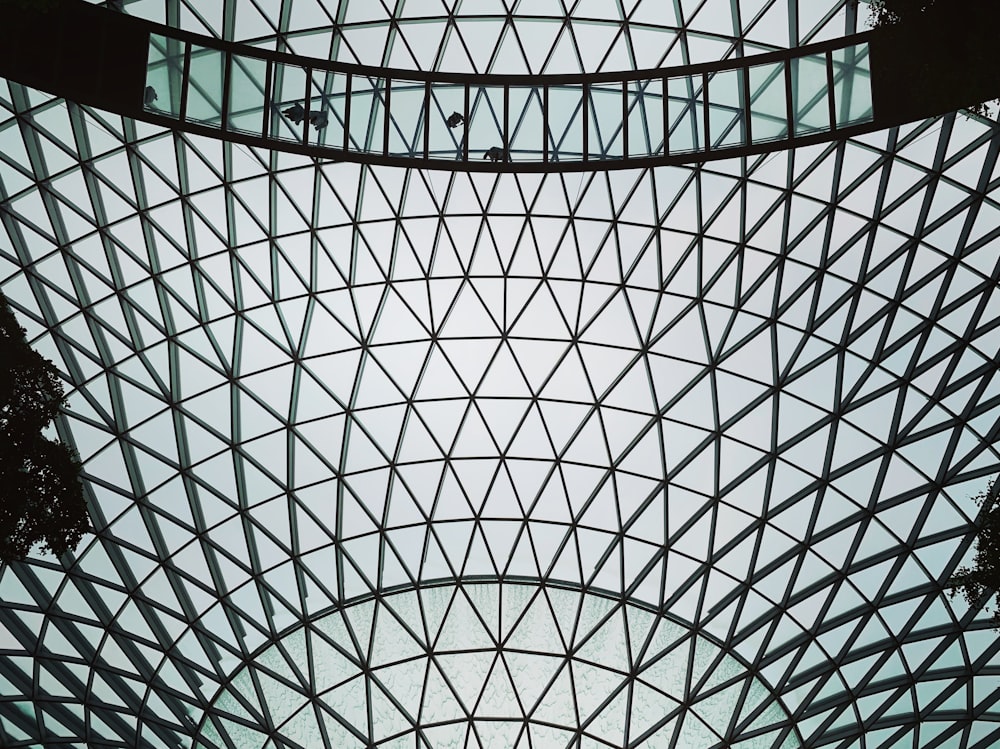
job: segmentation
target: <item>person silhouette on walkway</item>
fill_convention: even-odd
[[[305,111],[302,105],[296,102],[296,103],[282,111],[282,113],[291,119],[295,125],[299,125],[305,118]]]
[[[489,158],[492,162],[503,161],[509,161],[509,154],[506,149],[497,146],[493,146],[486,151],[483,157],[484,159]]]

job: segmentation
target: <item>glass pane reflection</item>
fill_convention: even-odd
[[[575,161],[582,160],[583,152],[583,127],[585,112],[583,105],[583,87],[579,85],[550,86],[547,131],[549,157],[550,161]]]
[[[832,51],[835,107],[838,128],[870,121],[873,117],[869,47],[867,43],[863,43]]]
[[[352,80],[350,111],[349,134],[350,147],[360,152],[370,152],[383,153],[385,140],[384,125],[385,111],[383,97],[384,79],[360,75],[353,75]]]
[[[628,154],[631,158],[652,156],[663,153],[664,137],[663,103],[663,80],[659,78],[648,80],[641,80],[627,83],[628,109]]]
[[[470,86],[470,111],[467,129],[469,141],[469,158],[474,159],[483,159],[490,148],[506,148],[504,141],[504,88],[499,86]]]
[[[794,119],[794,134],[798,136],[830,129],[830,125],[826,57],[825,53],[791,59],[792,94]]]
[[[704,114],[702,96],[702,76],[693,76],[674,77],[668,80],[668,147],[670,153],[682,153],[700,150],[705,142],[704,125]]]
[[[613,159],[622,158],[624,154],[624,146],[622,134],[623,110],[622,85],[619,81],[609,83],[595,83],[590,86],[590,95],[588,152],[591,159]]]
[[[709,78],[708,89],[710,104],[710,129],[712,148],[717,148],[743,145],[745,141],[743,77],[743,69],[719,71]]]
[[[511,136],[510,151],[511,159],[525,161],[540,161],[542,157],[544,132],[542,89],[535,87],[512,86],[509,90],[509,102],[510,106],[509,125]]]
[[[144,104],[146,108],[159,114],[164,114],[175,118],[180,116],[185,44],[179,40],[151,33],[147,60],[146,89]]]
[[[753,143],[759,143],[788,137],[788,109],[786,96],[785,73],[784,63],[780,62],[749,67],[750,99],[750,121]]]
[[[190,71],[187,83],[187,95],[186,116],[188,120],[218,127],[221,125],[225,56],[221,51],[192,44],[191,52]]]
[[[391,120],[389,130],[388,153],[391,155],[414,156],[423,154],[423,138],[425,114],[425,87],[424,82],[394,79],[391,83],[391,96],[390,100]]]
[[[267,69],[267,60],[243,56],[233,56],[231,64],[227,127],[232,130],[256,134],[262,133],[264,111],[266,98],[265,92]]]

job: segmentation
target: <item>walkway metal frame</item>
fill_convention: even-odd
[[[732,60],[679,67],[610,73],[536,76],[453,74],[351,65],[258,49],[158,26],[150,29],[146,86],[157,99],[145,102],[138,117],[164,126],[256,146],[339,160],[447,170],[548,172],[616,169],[739,157],[853,136],[878,128],[872,107],[868,41],[871,32],[802,47]],[[316,116],[324,118],[320,129],[309,124]]]

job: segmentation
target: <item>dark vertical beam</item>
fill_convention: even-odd
[[[353,73],[347,72],[345,92],[345,104],[343,148],[346,151],[350,149],[350,134],[351,112],[351,106],[353,79]]]
[[[506,83],[503,87],[503,142],[502,147],[506,155],[504,160],[509,160],[511,143],[510,134],[510,86]]]
[[[310,116],[311,114],[311,93],[312,71],[311,67],[304,67],[305,79],[303,94],[304,119],[302,125],[302,140],[303,144],[308,144],[310,136],[311,128]]]
[[[191,63],[191,43],[186,43],[185,48],[182,75],[182,83],[181,98],[179,110],[179,118],[182,122],[187,120],[187,113],[188,93],[190,89],[189,83]]]
[[[628,121],[628,105],[629,81],[623,81],[621,90],[622,110],[622,137],[623,159],[629,159],[629,144]]]
[[[469,136],[471,123],[470,112],[470,89],[467,82],[464,87],[464,120],[465,120],[462,144],[462,160],[468,163],[469,157]]]
[[[668,79],[665,75],[662,79],[662,101],[663,137],[663,152],[664,156],[669,156],[669,134],[670,130],[669,111],[669,100]]]
[[[542,85],[542,161],[546,164],[549,160],[549,87],[548,85]]]
[[[388,77],[382,77],[384,94],[383,101],[383,131],[382,135],[383,139],[382,150],[383,155],[388,155],[389,143],[391,128],[391,87],[392,79]]]
[[[742,70],[741,76],[742,90],[742,105],[744,124],[744,137],[743,141],[745,145],[749,145],[753,143],[752,127],[751,108],[750,69],[751,68],[747,67]]]
[[[783,64],[784,66],[784,75],[786,90],[786,113],[788,130],[787,131],[787,136],[790,141],[793,141],[797,135],[795,125],[795,112],[796,98],[793,93],[793,78],[791,70],[792,64],[791,60],[785,60]]]
[[[233,54],[225,50],[223,53],[223,81],[220,105],[220,126],[223,131],[229,131],[229,115],[231,80],[231,73],[233,61]]]
[[[262,137],[266,138],[269,132],[272,104],[273,100],[272,89],[274,74],[273,70],[276,63],[271,60],[267,60],[265,75],[264,92],[264,108],[261,126]]]
[[[831,131],[837,131],[837,126],[836,100],[834,93],[834,81],[832,51],[828,49],[825,56],[826,66],[826,75],[827,85],[828,105]]]
[[[703,134],[704,143],[701,150],[708,152],[712,150],[712,134],[710,128],[710,109],[709,86],[709,75],[706,71],[701,74],[702,80],[701,95],[703,103],[703,122],[704,136]]]
[[[426,81],[424,91],[423,124],[422,140],[423,142],[423,158],[429,158],[429,133],[431,121],[431,85],[430,81]]]

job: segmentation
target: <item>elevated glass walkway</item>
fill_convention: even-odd
[[[511,76],[428,73],[349,65],[270,52],[162,28],[149,36],[143,105],[145,117],[176,127],[268,147],[291,149],[334,159],[444,168],[555,171],[696,162],[848,136],[874,123],[869,44],[864,34],[785,51],[696,66],[596,75]]]
[[[935,28],[913,30],[910,39],[878,30],[770,53],[690,66],[611,73],[533,76],[454,74],[353,65],[291,55],[189,33],[74,0],[51,0],[54,6],[13,5],[0,28],[0,72],[8,78],[83,104],[186,132],[331,160],[467,171],[551,172],[601,170],[704,162],[840,140],[945,113],[997,96],[1000,79],[991,73],[969,76],[969,60],[933,44]],[[910,49],[920,49],[922,68],[937,73],[931,78],[914,76]]]

